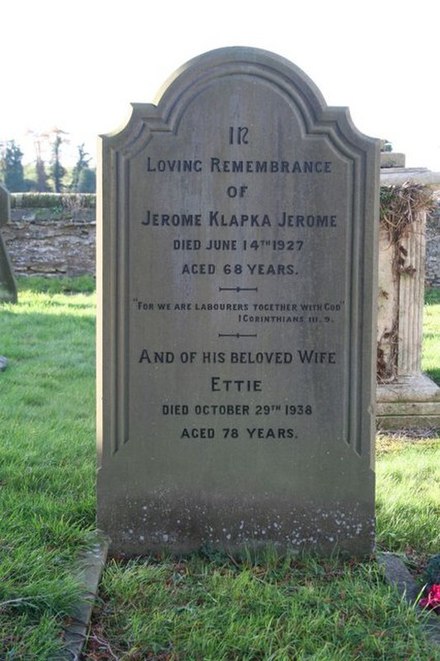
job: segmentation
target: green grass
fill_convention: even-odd
[[[20,282],[19,305],[2,305],[0,316],[0,353],[9,359],[8,369],[0,375],[0,445],[0,642],[0,659],[45,659],[59,647],[60,625],[78,594],[78,587],[71,575],[70,566],[80,547],[86,544],[87,532],[94,528],[95,511],[94,490],[94,295],[89,293],[63,294],[73,283],[39,280]],[[85,282],[78,284],[81,290],[94,291],[91,279],[85,289]]]
[[[428,290],[425,299],[426,303],[424,311],[424,329],[422,359],[422,368],[440,387],[440,292],[440,288]]]
[[[260,564],[246,563],[238,565],[228,558],[212,560],[193,555],[177,562],[170,559],[131,562],[123,566],[113,562],[106,570],[101,592],[104,602],[98,621],[104,640],[110,634],[109,647],[117,659],[167,658],[172,659],[284,659],[389,659],[422,658],[427,648],[417,632],[417,618],[415,612],[401,604],[385,584],[380,572],[374,565],[346,563],[336,560],[318,561],[312,557],[269,559]],[[94,626],[89,644],[89,653],[97,649],[97,640],[102,640]]]
[[[390,441],[385,435],[379,438],[376,469],[377,489],[376,505],[377,523],[377,542],[379,547],[388,550],[402,552],[415,549],[421,554],[440,553],[440,466],[440,449],[439,436],[424,440],[403,438]]]
[[[62,646],[60,632],[80,589],[70,574],[74,557],[86,545],[95,520],[94,281],[87,278],[79,280],[35,279],[20,281],[19,305],[3,304],[0,309],[0,355],[8,356],[9,368],[0,374],[0,660],[53,660]],[[85,656],[92,660],[227,660],[242,659],[344,661],[379,659],[440,660],[440,650],[431,648],[420,631],[420,616],[388,587],[376,562],[355,563],[336,558],[319,560],[311,556],[280,558],[270,551],[258,562],[248,558],[240,561],[221,554],[198,553],[184,558],[153,557],[127,562],[111,561],[105,569]],[[429,555],[440,552],[440,438],[415,439],[381,435],[378,440],[377,485],[378,548],[406,554],[416,571]],[[440,369],[439,343],[440,299],[439,291],[428,294],[425,315],[424,367],[434,378]]]

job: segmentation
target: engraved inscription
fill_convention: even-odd
[[[325,327],[343,322],[344,298],[329,300],[319,297],[309,300],[300,296],[292,303],[281,283],[303,283],[310,275],[310,266],[321,235],[330,237],[331,243],[320,254],[325,257],[340,247],[340,241],[345,236],[346,208],[333,202],[333,208],[317,207],[303,189],[331,186],[338,167],[332,157],[271,158],[252,158],[249,149],[258,141],[255,129],[251,132],[248,124],[238,125],[227,124],[217,133],[222,156],[209,153],[201,155],[191,154],[173,158],[147,153],[145,173],[158,179],[158,187],[167,181],[161,193],[162,204],[167,199],[166,186],[172,187],[178,178],[197,187],[210,180],[217,193],[198,206],[148,206],[141,212],[140,225],[148,240],[159,241],[161,261],[172,265],[184,282],[192,282],[191,295],[183,300],[146,300],[142,289],[133,300],[136,311],[149,313],[149,323],[156,324],[156,315],[183,329],[207,318],[220,326],[214,337],[226,347],[212,350],[212,335],[199,334],[198,349],[192,349],[185,330],[178,350],[173,349],[168,327],[168,344],[164,337],[147,346],[143,343],[137,347],[136,361],[152,378],[178,368],[185,380],[186,367],[197,390],[207,393],[206,401],[195,404],[189,399],[181,403],[169,403],[167,391],[158,396],[154,416],[189,418],[227,416],[244,420],[242,425],[231,428],[238,438],[292,442],[303,436],[305,428],[301,424],[296,431],[286,426],[263,428],[246,424],[249,418],[265,415],[281,420],[292,417],[320,421],[320,407],[308,402],[270,404],[266,398],[277,390],[277,381],[286,382],[288,367],[300,382],[308,373],[320,370],[312,378],[323,378],[324,370],[338,369],[341,346],[333,346],[326,336]],[[173,430],[179,439],[213,439],[221,437],[219,422],[207,427],[194,424]],[[259,181],[262,176],[282,182],[284,192],[275,200],[261,199]],[[293,336],[284,343],[273,335],[267,349],[259,347],[259,336],[270,327],[292,329]],[[316,329],[305,345],[295,328]],[[252,342],[253,346],[236,350],[225,345],[239,341]],[[215,401],[231,395],[238,397],[237,405]],[[215,299],[205,300],[203,290],[215,293]],[[249,153],[245,158],[237,158],[236,152],[244,149]],[[297,292],[298,284],[288,284],[288,291]],[[208,373],[207,367],[220,368],[217,373]],[[263,367],[264,376],[251,375]],[[282,289],[273,288],[272,282],[279,282]],[[162,268],[159,278],[168,278]]]

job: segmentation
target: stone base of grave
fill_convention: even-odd
[[[391,383],[378,385],[377,390],[377,425],[379,429],[432,428],[440,428],[440,389],[427,375],[420,375],[401,377],[396,381]]]

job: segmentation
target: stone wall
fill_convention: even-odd
[[[11,196],[11,221],[1,229],[16,275],[75,276],[91,274],[95,276],[95,246],[96,232],[94,196],[68,196],[40,195],[38,199],[16,194]],[[34,206],[22,206],[29,203],[29,199],[33,201]],[[35,206],[40,204],[45,206]]]
[[[95,241],[96,233],[94,196],[64,196],[61,201],[53,195],[42,196],[33,203],[47,206],[22,206],[27,203],[25,195],[13,194],[11,198],[11,222],[1,229],[16,275],[76,276],[90,274],[95,275]],[[439,195],[437,209],[428,217],[426,239],[426,285],[440,287],[440,197]]]
[[[437,205],[435,209],[430,215],[427,220],[426,233],[426,275],[425,279],[428,286],[440,287],[440,192],[437,192]]]

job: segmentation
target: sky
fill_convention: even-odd
[[[250,46],[272,51],[288,59],[305,72],[319,88],[328,105],[348,107],[355,125],[362,133],[391,141],[394,151],[406,153],[407,167],[426,167],[440,173],[440,3],[436,0],[420,0],[411,4],[403,0],[224,0],[214,3],[204,0],[128,0],[103,3],[96,0],[78,0],[68,3],[58,0],[18,0],[1,5],[0,59],[2,63],[0,105],[0,141],[15,140],[25,153],[24,162],[35,161],[34,134],[45,134],[55,128],[65,131],[64,158],[68,161],[76,158],[78,145],[85,143],[89,155],[96,156],[97,135],[120,130],[130,116],[130,102],[152,102],[165,81],[182,65],[194,57],[212,49],[228,46]]]

